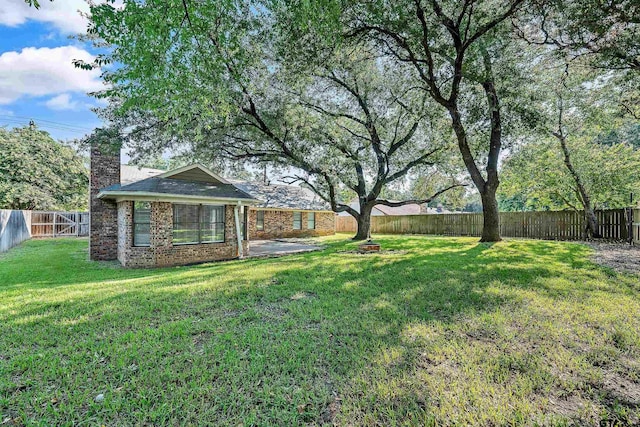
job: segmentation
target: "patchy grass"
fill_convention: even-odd
[[[640,423],[640,285],[638,276],[619,274],[589,263],[590,248],[577,244],[516,240],[491,245],[464,238],[375,236],[389,252],[379,255],[353,255],[354,245],[341,236],[325,239],[329,246],[325,251],[264,260],[251,260],[152,270],[125,270],[112,263],[87,262],[86,240],[32,240],[0,257],[0,425],[319,425],[599,425],[626,425]]]

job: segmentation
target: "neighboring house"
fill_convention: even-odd
[[[125,267],[148,267],[178,265],[242,257],[250,253],[249,239],[326,235],[335,233],[335,217],[325,204],[316,199],[309,190],[291,186],[276,186],[230,181],[218,175],[201,165],[192,165],[170,171],[165,171],[121,165],[119,155],[103,154],[94,147],[91,152],[91,213],[90,258],[96,260],[118,260]]]
[[[402,206],[394,207],[380,205],[376,205],[371,211],[371,216],[405,215],[419,215],[423,213],[423,209],[419,204],[415,203],[410,203],[412,204]],[[353,199],[349,204],[351,208],[355,209],[356,212],[360,212],[360,207],[357,199]],[[337,214],[340,216],[350,216],[352,215],[346,212],[341,212]]]
[[[384,205],[376,205],[372,210],[371,216],[389,216],[412,215],[428,214],[447,213],[451,213],[440,205],[436,208],[429,207],[415,203],[405,205],[396,207],[391,207]],[[359,212],[359,204],[357,199],[353,199],[348,205]],[[350,214],[346,212],[339,212],[338,216],[350,216]]]
[[[392,207],[380,205],[377,205],[372,209],[371,216],[405,215],[417,215],[421,213],[421,206],[417,204],[411,204],[398,207]],[[348,205],[359,213],[359,204],[357,199],[353,199]],[[340,212],[337,216],[351,216],[348,212]]]

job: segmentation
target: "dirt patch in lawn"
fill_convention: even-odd
[[[406,250],[396,250],[390,249],[392,250],[388,250],[372,251],[368,252],[355,250],[348,250],[338,251],[336,252],[342,254],[359,255],[367,256],[372,255],[403,255],[409,252]]]
[[[632,381],[617,374],[610,372],[605,375],[603,382],[603,388],[614,398],[627,404],[627,406],[636,407],[640,407],[640,383]]]
[[[627,244],[621,243],[589,242],[588,244],[596,251],[592,259],[596,263],[613,269],[617,271],[640,274],[640,246],[634,246]]]

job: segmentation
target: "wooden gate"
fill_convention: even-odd
[[[87,236],[89,233],[89,212],[71,212],[49,211],[33,211],[32,216],[31,231],[32,237],[72,237]]]

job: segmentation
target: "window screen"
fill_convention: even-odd
[[[205,243],[212,242],[224,242],[225,216],[225,210],[224,206],[218,206],[202,205],[201,226],[201,242]]]
[[[264,211],[257,211],[256,214],[256,229],[261,231],[264,230]]]
[[[315,212],[309,212],[307,215],[307,228],[310,229],[315,229]]]
[[[133,202],[133,246],[150,246],[150,227],[151,205],[149,202]]]
[[[297,230],[301,229],[302,220],[301,217],[301,212],[293,212],[293,229]]]
[[[224,242],[225,236],[225,206],[199,205],[173,204],[173,244],[177,245],[186,244]]]
[[[173,204],[173,244],[177,245],[193,243],[199,243],[200,239],[199,232],[199,209],[200,205],[193,205]]]

